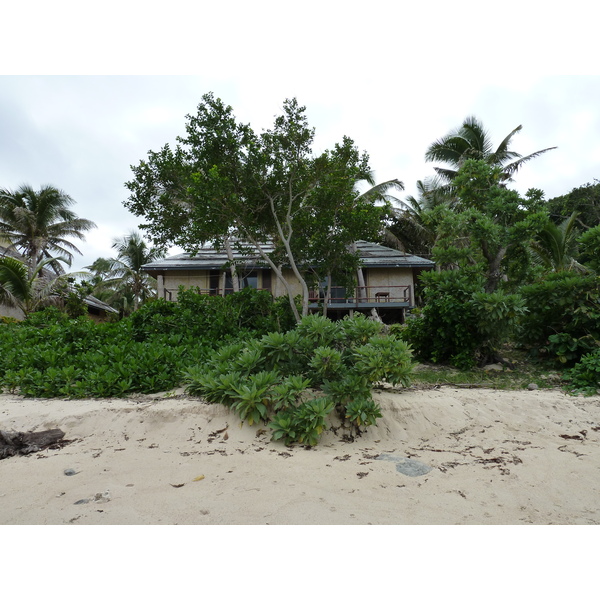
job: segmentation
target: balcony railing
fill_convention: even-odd
[[[411,304],[411,286],[364,286],[356,287],[352,296],[346,297],[346,288],[333,286],[330,291],[329,306],[334,307],[337,305],[344,306],[356,306],[368,304],[390,304],[394,303]],[[325,293],[323,289],[311,290],[310,302],[322,304],[325,300]]]
[[[333,286],[330,291],[328,306],[342,308],[357,307],[361,305],[390,304],[398,303],[412,305],[411,286],[370,286],[356,287],[352,296],[346,297],[346,288]],[[309,290],[309,303],[314,304],[323,304],[325,300],[325,293],[323,289]],[[205,295],[222,295],[223,288],[199,288],[198,293]],[[163,288],[163,297],[167,300],[173,300],[176,294],[176,289]],[[224,288],[224,294],[228,295],[234,292],[233,288]]]
[[[234,293],[234,290],[231,286],[226,288],[197,288],[197,292],[202,295],[208,295],[212,296],[227,295]],[[164,287],[163,290],[163,298],[171,302],[176,295],[178,288],[168,288]],[[265,290],[270,292],[271,290],[267,288],[258,288],[258,291],[263,291]]]

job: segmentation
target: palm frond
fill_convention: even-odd
[[[555,149],[558,147],[549,147],[520,158],[517,160],[503,167],[503,170],[510,176],[517,172],[520,167],[524,164],[530,160],[539,156],[553,149]]]

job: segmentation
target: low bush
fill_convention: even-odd
[[[133,338],[141,342],[158,334],[177,333],[191,338],[210,339],[218,340],[228,336],[239,336],[241,332],[248,332],[252,335],[261,335],[271,331],[286,331],[293,327],[295,323],[287,298],[274,299],[268,291],[258,291],[251,288],[246,288],[237,293],[224,296],[211,296],[199,293],[197,288],[179,289],[177,302],[169,302],[163,299],[158,299],[148,302],[131,316]]]
[[[51,310],[34,314],[23,322],[0,327],[0,387],[31,397],[98,397],[121,396],[134,392],[149,393],[171,389],[180,383],[182,369],[208,355],[213,347],[211,343],[198,340],[190,344],[177,334],[164,334],[140,343],[132,338],[130,324],[127,319],[117,323],[96,324],[84,316],[72,321]]]
[[[517,295],[500,292],[484,293],[483,288],[484,281],[480,275],[465,268],[460,271],[425,272],[421,277],[424,284],[423,292],[426,302],[425,307],[409,319],[404,327],[396,329],[401,337],[411,344],[418,358],[436,363],[448,363],[460,369],[468,369],[497,360],[498,349],[516,327],[519,319],[525,312],[524,301]]]
[[[567,271],[549,274],[541,281],[521,288],[521,293],[528,310],[522,317],[517,339],[531,354],[535,358],[548,359],[562,366],[572,366],[584,356],[600,347],[600,278],[595,275],[584,275]]]
[[[190,393],[204,397],[207,401],[222,403],[232,407],[244,422],[251,424],[261,422],[268,424],[272,431],[273,439],[289,444],[298,443],[311,446],[316,444],[325,427],[325,418],[334,410],[360,435],[360,428],[372,425],[381,417],[380,409],[370,397],[374,382],[385,381],[395,384],[409,385],[412,368],[411,352],[407,343],[393,336],[384,334],[382,325],[360,315],[334,322],[319,315],[311,315],[304,318],[294,330],[266,334],[245,344],[238,343],[222,348],[211,357],[206,365],[190,367],[186,373],[187,389]]]
[[[567,385],[568,391],[573,394],[583,394],[587,396],[596,394],[600,387],[600,349],[583,356],[579,362],[572,368],[568,370],[563,374],[563,378]]]

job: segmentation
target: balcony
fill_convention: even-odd
[[[332,310],[345,310],[357,308],[407,308],[412,306],[411,286],[372,286],[356,287],[352,296],[346,297],[346,288],[338,286],[331,287],[331,296],[328,302],[328,308]],[[314,289],[309,291],[309,304],[310,308],[322,307],[325,300],[324,291],[320,289]],[[197,290],[201,295],[224,295],[233,294],[233,288],[209,288]],[[177,289],[163,288],[163,297],[171,302],[176,295]]]
[[[354,295],[346,297],[346,288],[333,286],[331,289],[331,296],[328,302],[328,308],[333,309],[368,308],[406,308],[412,306],[411,290],[411,286],[372,286],[356,287],[354,291]],[[323,290],[315,289],[317,290],[311,290],[309,299],[311,308],[322,306],[325,300],[325,296]]]
[[[229,295],[234,293],[234,289],[231,287],[223,288],[197,288],[197,292],[201,295],[219,296],[224,295]],[[178,288],[168,288],[164,287],[163,290],[163,296],[162,296],[165,300],[172,301],[176,296]],[[271,292],[271,290],[266,288],[254,288],[260,291],[267,291]]]

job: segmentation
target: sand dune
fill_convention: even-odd
[[[600,520],[600,398],[570,397],[558,391],[501,391],[444,387],[436,390],[375,391],[385,417],[351,444],[329,430],[316,448],[292,447],[270,441],[270,432],[258,426],[241,426],[237,417],[223,406],[210,405],[183,395],[104,400],[31,400],[5,394],[0,396],[0,430],[30,431],[60,427],[72,442],[62,448],[0,460],[0,524],[599,524]],[[64,475],[66,469],[74,469],[75,475]]]

